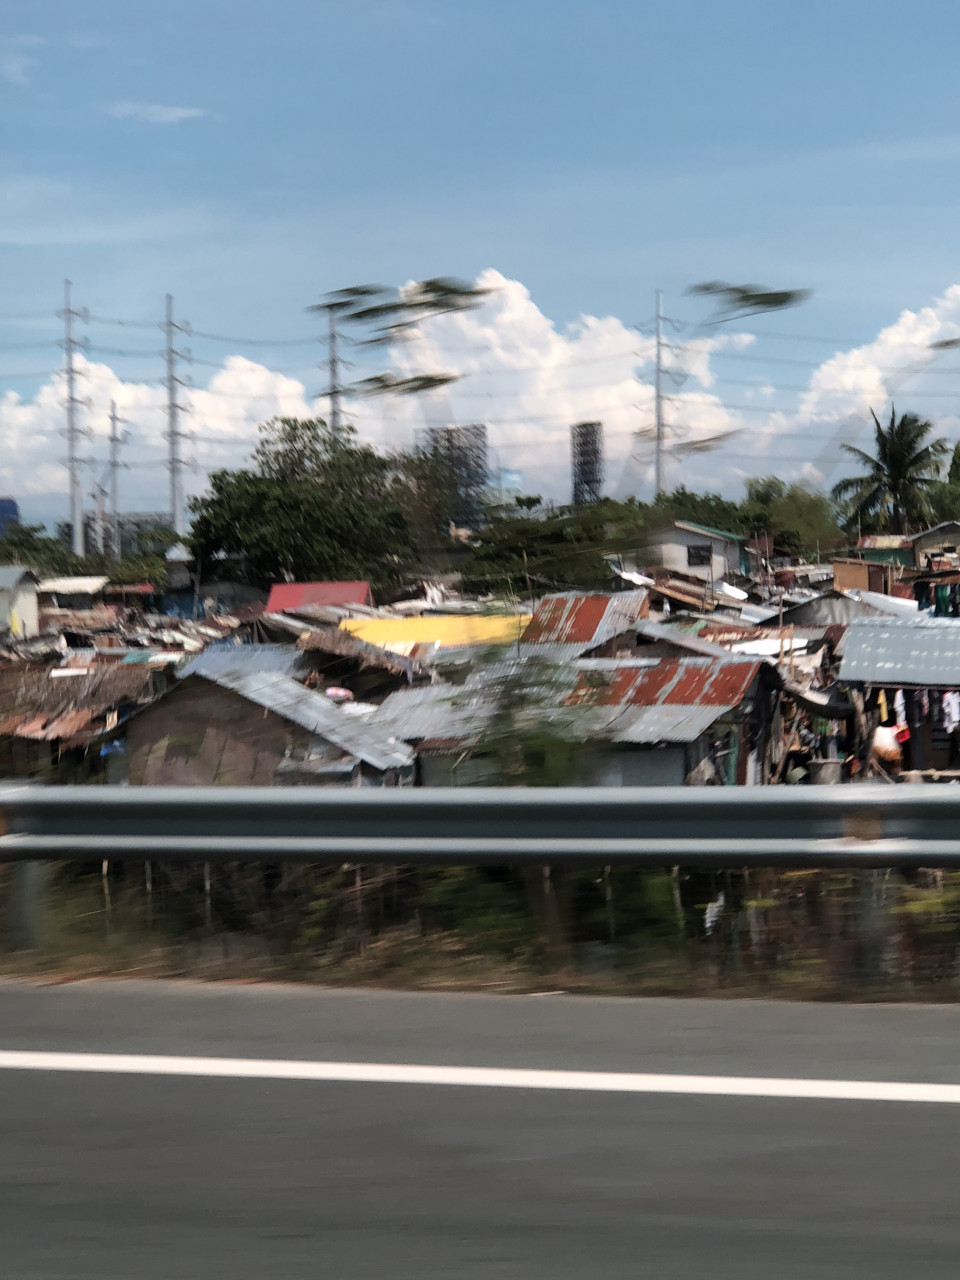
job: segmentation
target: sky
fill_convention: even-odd
[[[668,345],[667,414],[674,446],[732,432],[715,452],[670,455],[665,480],[738,496],[746,476],[773,473],[823,486],[845,472],[840,442],[869,443],[869,411],[912,410],[931,418],[952,443],[960,438],[960,353],[930,346],[960,334],[960,95],[954,67],[960,9],[937,0],[790,5],[749,0],[548,0],[273,0],[169,0],[162,6],[5,0],[0,30],[0,487],[19,498],[25,518],[51,522],[66,516],[60,328],[63,279],[72,279],[74,306],[89,309],[80,364],[89,488],[104,475],[109,401],[116,400],[129,435],[120,487],[124,510],[167,508],[160,327],[166,293],[192,334],[184,339],[190,493],[202,492],[210,467],[241,465],[264,417],[322,411],[321,326],[304,310],[330,290],[368,281],[392,285],[443,274],[479,281],[491,291],[479,310],[434,321],[386,359],[397,370],[439,369],[464,375],[446,395],[405,402],[350,401],[359,434],[383,447],[407,446],[426,422],[488,422],[493,464],[522,472],[523,489],[564,500],[569,496],[568,425],[584,418],[604,421],[608,491],[649,498],[653,292],[663,290]],[[710,279],[813,290],[803,307],[736,325],[709,325],[710,308],[688,288]],[[358,351],[351,377],[377,371],[369,352]]]

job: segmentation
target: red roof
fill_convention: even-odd
[[[320,606],[373,605],[373,599],[369,583],[365,581],[328,581],[324,582],[288,583],[272,585],[265,612],[282,612],[309,605]]]
[[[537,606],[531,620],[521,638],[524,643],[561,643],[600,644],[631,628],[642,614],[646,596],[645,591],[631,591],[616,594],[556,595],[544,598]]]
[[[581,673],[575,690],[566,701],[573,705],[628,705],[647,706],[664,705],[737,706],[746,695],[762,664],[756,660],[719,662],[709,660],[663,659],[655,666],[639,668],[626,666],[614,670],[608,682],[597,684],[592,672]]]

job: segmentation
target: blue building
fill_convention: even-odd
[[[4,536],[14,527],[20,525],[20,514],[18,504],[12,497],[0,497],[0,537]]]

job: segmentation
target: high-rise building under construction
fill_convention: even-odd
[[[572,504],[576,507],[595,504],[600,500],[603,482],[604,459],[603,454],[603,423],[594,421],[574,424],[570,427],[571,450]]]

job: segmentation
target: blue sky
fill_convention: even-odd
[[[960,10],[946,3],[750,3],[535,0],[275,0],[168,0],[164,5],[6,0],[0,29],[0,251],[3,316],[53,311],[65,275],[75,282],[77,301],[99,315],[135,318],[159,316],[166,291],[199,330],[279,338],[310,333],[303,307],[327,290],[369,279],[389,283],[438,274],[474,277],[489,267],[524,285],[537,309],[562,331],[583,316],[616,317],[625,327],[649,318],[654,287],[664,288],[672,315],[703,316],[683,289],[706,277],[812,288],[815,298],[801,310],[757,321],[755,354],[796,361],[788,383],[805,382],[820,359],[871,339],[905,310],[927,307],[957,281],[960,112],[955,66]],[[57,353],[11,348],[55,334],[39,320],[0,324],[0,372],[42,371]],[[158,377],[152,357],[109,357],[124,380]],[[749,375],[784,384],[787,366],[754,361]],[[227,351],[195,340],[195,354],[218,362]],[[32,397],[44,380],[0,383]],[[777,390],[776,406],[793,410],[797,394]],[[934,385],[960,391],[960,376]],[[824,338],[819,344],[764,334]],[[37,510],[56,505],[38,491]],[[242,348],[266,362],[270,351]]]

